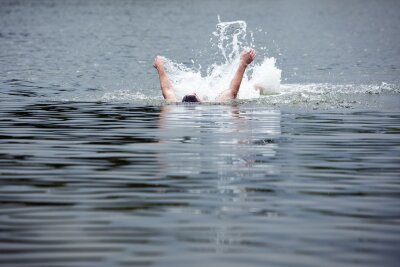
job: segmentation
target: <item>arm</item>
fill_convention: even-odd
[[[158,73],[159,77],[160,85],[164,99],[169,102],[177,102],[177,100],[171,83],[165,71],[164,66],[164,58],[158,55],[155,59],[153,66],[155,67]]]
[[[254,49],[247,49],[249,50],[245,50],[241,53],[239,66],[230,84],[229,89],[225,90],[221,94],[217,99],[217,101],[225,101],[231,99],[236,99],[238,93],[240,88],[241,82],[243,78],[245,71],[247,67],[254,59],[256,55],[256,53]]]

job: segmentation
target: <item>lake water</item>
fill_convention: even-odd
[[[0,266],[398,266],[400,258],[400,1],[287,1],[210,1],[2,1],[0,9]],[[221,62],[221,56],[212,39],[219,16],[222,21],[244,20],[247,24],[247,42],[258,50],[257,62],[266,57],[274,57],[282,74],[279,94],[239,100],[230,104],[168,105],[163,102],[155,72],[151,65],[155,55],[160,54],[191,68],[202,66],[199,72],[205,75],[205,67]]]

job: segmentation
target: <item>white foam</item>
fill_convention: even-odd
[[[133,91],[126,89],[124,90],[116,90],[108,92],[105,92],[102,96],[98,98],[101,101],[110,102],[114,101],[118,101],[122,99],[130,101],[135,100],[148,100],[149,98],[148,96],[142,93]]]

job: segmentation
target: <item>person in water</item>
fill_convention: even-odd
[[[215,100],[217,102],[224,102],[229,100],[236,99],[238,94],[243,76],[248,65],[255,59],[256,53],[254,49],[245,49],[240,55],[240,63],[230,84],[229,89],[224,90]],[[165,61],[163,57],[159,56],[156,56],[153,66],[157,70],[159,77],[161,90],[164,98],[167,102],[178,102],[178,101],[171,83],[165,71],[164,66]],[[197,96],[195,92],[184,96],[181,102],[202,102],[199,96]]]

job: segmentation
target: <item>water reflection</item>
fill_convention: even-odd
[[[160,143],[171,146],[171,153],[178,157],[182,168],[177,169],[170,157],[164,157],[170,167],[168,171],[183,173],[199,173],[205,170],[210,170],[218,172],[223,171],[230,165],[241,167],[246,166],[261,165],[265,168],[268,163],[268,159],[276,155],[277,141],[281,132],[280,127],[280,112],[275,110],[261,110],[241,109],[237,106],[220,106],[211,108],[202,106],[183,106],[179,105],[162,107],[159,124],[159,135]]]
[[[277,174],[280,170],[278,165],[271,163],[277,152],[278,144],[277,140],[281,133],[281,115],[279,111],[260,109],[248,109],[235,105],[212,106],[194,105],[162,106],[159,125],[160,129],[158,138],[163,146],[169,147],[159,157],[161,172],[166,174],[170,177],[181,177],[182,187],[185,183],[190,185],[185,191],[191,198],[189,206],[170,208],[170,212],[193,215],[206,214],[219,218],[213,224],[212,231],[208,236],[214,240],[215,251],[222,252],[229,249],[230,244],[239,244],[244,241],[241,238],[241,229],[234,223],[237,215],[264,213],[265,205],[254,205],[254,199],[248,198],[248,192],[252,193],[256,192],[251,183],[271,173]],[[272,189],[258,188],[259,192],[272,193]],[[193,235],[204,236],[201,232],[196,233],[190,232],[190,239]]]

